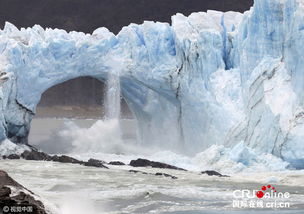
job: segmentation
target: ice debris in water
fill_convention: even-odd
[[[30,149],[29,147],[23,144],[16,144],[12,142],[11,141],[6,139],[0,143],[0,157],[5,156],[7,156],[11,154],[17,154],[19,155],[25,151]]]
[[[270,154],[263,153],[261,154],[256,153],[251,149],[245,146],[243,142],[241,142],[232,148],[227,148],[222,145],[214,145],[209,148],[203,152],[199,153],[193,158],[193,162],[197,164],[202,170],[217,170],[223,173],[250,172],[257,172],[270,171],[268,170],[274,171],[285,170],[289,164],[281,159]]]

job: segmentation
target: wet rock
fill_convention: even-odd
[[[108,169],[108,167],[107,167],[104,165],[102,165],[106,162],[100,160],[94,159],[90,159],[86,162],[84,162],[84,165],[87,166],[97,167],[102,168],[106,168]]]
[[[125,163],[118,161],[112,161],[107,164],[111,165],[125,165]]]
[[[20,156],[16,154],[11,154],[7,156],[3,156],[3,159],[12,159],[10,160],[16,159],[20,159]]]
[[[57,162],[65,163],[80,164],[84,164],[84,162],[82,161],[80,161],[74,158],[64,155],[59,156],[55,155],[52,158],[51,156],[51,160]]]
[[[43,203],[41,201],[37,200],[35,200],[33,196],[30,195],[23,192],[21,192],[17,195],[10,198],[14,199],[15,201],[19,201],[25,203],[23,202],[27,202],[33,204],[34,204],[39,207],[44,207]]]
[[[16,209],[16,207],[22,207],[27,209],[31,209],[33,214],[47,214],[47,212],[42,202],[38,200],[37,200],[32,196],[34,195],[32,192],[25,188],[14,180],[4,171],[0,170],[0,209],[2,214],[2,209],[4,214],[7,213],[11,213],[10,210],[11,208]],[[21,212],[15,212],[22,214],[28,213],[30,212],[23,211]],[[11,196],[12,190],[12,186],[14,189],[14,196]],[[6,213],[6,209],[10,209],[7,211]]]
[[[231,177],[229,176],[220,174],[219,172],[212,170],[209,170],[201,172],[201,174],[208,174],[206,175],[211,176],[226,177]]]
[[[8,156],[3,156],[3,159],[20,159],[20,157],[26,160],[46,161],[51,161],[63,163],[67,163],[78,164],[86,166],[98,167],[103,168],[109,168],[103,165],[107,163],[104,161],[93,159],[89,159],[87,162],[81,161],[66,155],[56,155],[52,156],[47,154],[43,152],[38,151],[38,150],[34,148],[30,151],[24,151],[20,156],[16,154],[12,154]],[[112,165],[120,165],[120,163],[116,162],[112,162]]]
[[[159,176],[169,177],[173,179],[177,179],[177,177],[175,176],[169,175],[171,174],[161,173],[157,173],[154,175]]]
[[[160,176],[168,177],[174,179],[178,179],[176,178],[178,177],[174,176],[164,173],[158,173],[152,174],[154,173],[149,173],[141,171],[133,170],[129,170],[129,172],[134,173],[139,173],[147,175],[151,175]]]
[[[159,162],[152,161],[145,159],[139,159],[135,160],[132,160],[130,163],[131,166],[136,167],[145,167],[160,168],[169,169],[180,170],[187,171],[187,170],[180,168],[167,164]]]
[[[10,197],[9,196],[11,193],[11,191],[9,187],[3,186],[0,190],[0,198],[6,197]]]
[[[36,150],[32,150],[30,151],[24,151],[21,155],[22,158],[26,160],[30,160],[45,161],[49,161],[53,158],[51,156],[43,152],[40,152]]]
[[[5,186],[11,186],[19,188],[24,188],[23,186],[18,183],[9,176],[8,175],[5,171],[1,170],[0,171],[0,186],[1,188]]]
[[[137,173],[146,174],[147,176],[148,173],[140,171],[134,170],[129,170],[129,172],[133,173]]]

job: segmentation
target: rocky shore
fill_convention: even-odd
[[[102,160],[92,159],[92,158],[87,161],[82,161],[66,155],[50,155],[40,151],[32,147],[31,151],[25,151],[19,155],[17,154],[11,154],[7,156],[2,156],[3,159],[22,159],[26,160],[47,161],[51,161],[63,163],[77,164],[90,167],[96,167],[100,168],[109,169],[108,165],[109,166],[123,166],[127,164],[119,161],[114,161],[106,162]],[[184,171],[188,170],[181,168],[175,166],[160,162],[153,161],[145,159],[140,158],[135,160],[131,160],[128,165],[134,167],[148,167],[162,169],[166,169]],[[176,179],[178,178],[175,176],[160,172],[155,173],[148,173],[136,170],[129,170],[129,172],[134,173],[141,173],[149,175],[161,176]],[[230,177],[226,175],[222,175],[221,173],[211,170],[207,170],[200,173],[200,174],[204,174],[209,176]]]
[[[87,161],[82,161],[66,155],[50,155],[33,148],[29,151],[27,150],[20,154],[11,154],[6,156],[2,156],[2,159],[12,159],[10,160],[18,159],[40,161],[52,161],[62,163],[77,164],[88,167],[94,167],[106,169],[106,170],[112,167],[121,168],[133,174],[143,174],[149,176],[156,176],[171,179],[178,179],[177,175],[171,175],[161,171],[157,172],[145,172],[143,168],[167,169],[181,171],[188,171],[185,169],[181,168],[161,162],[158,162],[140,158],[135,160],[131,160],[129,164],[118,161],[114,161],[106,162],[102,160],[92,159],[92,158]],[[4,214],[17,213],[29,213],[28,210],[35,214],[45,214],[49,213],[46,209],[44,205],[33,192],[30,191],[14,180],[4,171],[0,170],[0,209]],[[212,170],[200,172],[201,175],[224,177],[228,177],[230,176],[219,174],[221,173]],[[139,168],[141,170],[136,170],[130,169],[130,167]],[[128,168],[123,168],[126,166],[131,166]]]
[[[0,170],[0,213],[7,214],[15,213],[22,214],[30,213],[35,214],[48,214],[43,203],[39,200],[37,200],[38,196],[37,196],[32,192],[24,187],[13,179],[4,171]]]

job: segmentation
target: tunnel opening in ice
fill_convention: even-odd
[[[100,118],[104,118],[106,113],[105,107],[106,97],[106,81],[99,81],[98,79],[90,77],[79,77],[64,82],[59,84],[52,87],[47,90],[42,94],[41,99],[37,106],[35,116],[40,117],[53,117],[95,119]],[[121,95],[121,117],[124,118],[133,119],[134,117],[125,100]]]
[[[119,118],[115,118],[119,124],[118,128],[116,122],[109,122],[103,125],[113,126],[108,129],[101,129],[100,132],[111,132],[107,135],[118,135],[116,136],[110,136],[109,141],[119,137],[126,142],[136,143],[137,128],[135,119],[125,100],[121,94],[117,94],[120,103],[118,107],[113,105],[118,105],[108,100],[114,95],[110,90],[109,79],[101,80],[87,76],[72,79],[56,85],[48,89],[42,94],[41,99],[36,108],[36,114],[31,122],[31,126],[28,143],[48,153],[67,153],[72,151],[74,147],[71,136],[62,136],[65,134],[73,135],[72,127],[76,129],[74,134],[81,129],[89,131],[100,120],[109,120],[106,112],[113,112],[117,111],[108,108],[119,109]],[[90,141],[98,141],[98,133],[96,134],[96,138]],[[111,87],[118,87],[113,84]],[[97,144],[99,142],[92,142]]]

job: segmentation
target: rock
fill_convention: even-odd
[[[16,154],[11,154],[7,156],[3,156],[3,159],[20,159],[20,156]]]
[[[169,177],[173,179],[178,179],[176,178],[178,177],[174,176],[164,173],[154,173],[156,174],[144,172],[135,170],[129,170],[129,172],[134,173],[139,173],[147,175],[151,175],[160,176]]]
[[[34,193],[25,188],[14,180],[4,171],[0,170],[0,208],[1,212],[5,213],[10,213],[9,210],[6,212],[4,209],[5,206],[7,209],[19,207],[23,207],[32,209],[33,210],[29,213],[37,214],[47,214],[47,212],[42,202],[38,200],[37,200],[33,197]],[[12,191],[10,187],[14,187],[14,195],[10,196]],[[30,212],[15,212],[22,214],[28,213]]]
[[[20,159],[20,157],[26,160],[46,161],[52,161],[56,162],[65,163],[80,164],[86,166],[90,166],[104,168],[109,168],[104,165],[107,162],[103,161],[94,159],[90,159],[86,162],[78,160],[74,158],[64,155],[59,156],[57,155],[51,156],[43,152],[41,152],[34,148],[33,147],[31,151],[24,151],[20,156],[16,154],[12,154],[8,156],[3,156],[3,159]],[[114,165],[120,165],[124,164],[124,163],[116,161],[115,162],[111,162],[113,166]]]
[[[201,172],[201,174],[206,174],[210,176],[226,177],[231,177],[229,176],[220,174],[220,173],[213,170],[209,170]]]
[[[97,167],[102,168],[106,168],[108,169],[108,167],[107,167],[104,165],[102,165],[106,162],[100,160],[94,159],[90,159],[86,162],[84,162],[84,165],[87,166]]]
[[[112,161],[107,164],[111,165],[125,165],[125,163],[118,161]]]
[[[18,195],[11,197],[12,199],[23,202],[26,201],[30,203],[38,205],[40,207],[44,207],[43,203],[40,201],[34,199],[34,197],[23,192],[20,192]]]
[[[9,187],[3,186],[0,190],[0,198],[3,197],[1,198],[5,197],[8,197],[11,193],[11,189]]]
[[[0,186],[1,188],[5,186],[11,186],[19,188],[24,188],[23,186],[18,183],[9,176],[8,175],[5,171],[1,170],[0,171]]]
[[[53,158],[51,156],[43,152],[40,152],[36,150],[32,150],[30,151],[24,151],[21,155],[22,158],[28,160],[47,161],[49,161]]]
[[[134,170],[129,170],[129,172],[134,173],[148,174],[148,173],[140,171]]]
[[[135,160],[132,160],[130,163],[131,166],[136,167],[147,167],[149,166],[153,168],[162,168],[169,169],[180,170],[187,171],[187,170],[180,168],[167,164],[159,162],[152,161],[145,159],[139,159]]]
[[[173,179],[178,179],[176,178],[178,177],[174,176],[164,173],[157,173],[154,175],[159,176],[169,177]]]
[[[65,163],[80,164],[84,164],[84,162],[82,161],[80,161],[74,158],[64,155],[59,156],[55,155],[52,158],[51,156],[51,160],[57,162]]]

